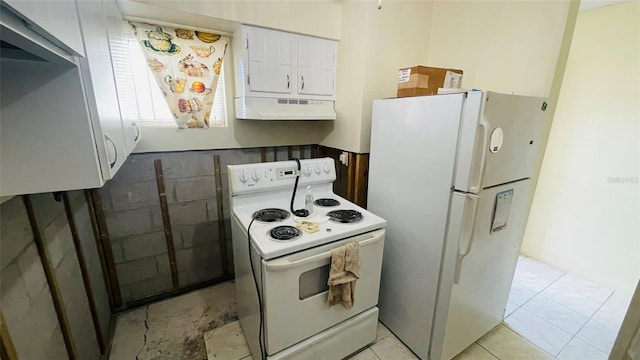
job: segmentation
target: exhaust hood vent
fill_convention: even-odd
[[[237,97],[235,101],[236,119],[264,120],[336,120],[336,114],[334,108],[334,101],[328,100],[319,100],[299,99],[277,98],[243,97]]]

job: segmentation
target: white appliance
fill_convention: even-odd
[[[478,91],[465,93],[379,100],[373,102],[373,112],[368,197],[368,208],[388,220],[379,304],[381,321],[421,359],[451,359],[502,321],[515,268],[532,196],[532,177],[543,154],[544,144],[545,99]]]
[[[334,194],[331,186],[336,177],[334,161],[329,158],[301,160],[300,172],[295,161],[275,162],[228,166],[231,200],[233,250],[238,312],[243,331],[255,360],[259,358],[263,348],[267,359],[319,359],[334,360],[344,358],[375,340],[378,316],[377,307],[385,230],[385,220]],[[354,306],[348,310],[340,305],[327,307],[327,283],[332,249],[352,241],[359,242],[361,255],[361,277],[357,282]],[[308,185],[314,197],[311,216],[299,218],[292,215],[291,208],[304,209]],[[319,231],[311,234],[295,228],[297,220],[307,220],[319,223]],[[291,204],[292,190],[299,175],[295,201]],[[247,235],[249,229],[250,242]]]
[[[336,114],[333,100],[293,99],[280,95],[272,97],[235,97],[235,104],[236,118],[241,119],[264,120],[336,120]]]

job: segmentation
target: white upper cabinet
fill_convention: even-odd
[[[111,0],[104,0],[103,3],[106,20],[108,39],[111,57],[111,69],[113,78],[116,79],[115,74],[116,63],[120,64],[127,63],[129,58],[129,49],[124,27],[129,26],[123,20],[121,14],[115,1]],[[122,109],[119,108],[124,138],[125,147],[128,155],[134,150],[141,138],[141,134],[139,126],[135,121],[124,116]],[[118,85],[116,81],[116,91],[118,92]],[[119,95],[122,96],[121,92]]]
[[[293,53],[295,46],[295,42],[293,38],[290,34],[259,28],[250,28],[247,32],[246,41],[249,75],[247,78],[247,84],[251,91],[282,93],[292,93],[293,69]]]
[[[75,1],[37,1],[15,0],[3,0],[2,2],[25,20],[32,29],[53,43],[59,46],[73,55],[84,56],[84,50],[76,7]]]
[[[86,57],[71,56],[72,61],[50,62],[36,58],[0,57],[0,111],[3,115],[0,119],[0,195],[4,196],[101,187],[108,180],[114,176],[135,146],[139,138],[138,129],[130,123],[123,124],[114,76],[107,26],[107,19],[116,22],[120,17],[115,0],[78,1],[78,7],[82,44]],[[114,42],[118,33],[113,32]],[[56,1],[65,4],[69,1]]]
[[[123,129],[111,59],[109,43],[107,33],[106,18],[101,1],[78,1],[78,9],[86,52],[86,59],[80,59],[80,67],[84,75],[85,89],[87,93],[87,104],[92,121],[99,123],[96,129],[102,133],[96,133],[96,139],[99,157],[104,152],[108,160],[101,163],[103,174],[107,180],[113,177],[128,155]]]
[[[304,36],[299,36],[297,44],[298,48],[297,71],[298,69],[298,93],[303,94],[333,96],[335,87],[336,62],[337,44],[335,41]]]
[[[236,76],[236,93],[237,97],[249,96],[260,97],[282,96],[284,98],[301,99],[334,100],[335,96],[336,64],[337,60],[337,45],[336,41],[250,26],[242,26],[234,35],[234,52]]]

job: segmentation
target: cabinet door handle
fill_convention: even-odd
[[[115,165],[117,161],[118,156],[117,153],[117,148],[115,145],[115,144],[111,138],[106,134],[104,136],[107,141],[110,142],[113,147],[115,156],[115,159],[109,164],[110,168],[113,168]],[[108,157],[108,154],[107,155]]]
[[[134,142],[137,142],[140,136],[140,129],[137,124],[136,122],[132,122],[132,126],[136,129],[136,136],[134,138]]]
[[[304,90],[304,76],[301,76],[302,84],[302,90]]]
[[[290,87],[290,77],[287,73],[287,91]]]

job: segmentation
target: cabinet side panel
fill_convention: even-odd
[[[102,179],[98,163],[93,135],[89,121],[79,75],[77,68],[45,63],[3,59],[0,65],[2,81],[0,87],[0,109],[2,116],[0,123],[0,165],[0,190],[2,195],[10,195],[98,187],[102,185]]]

